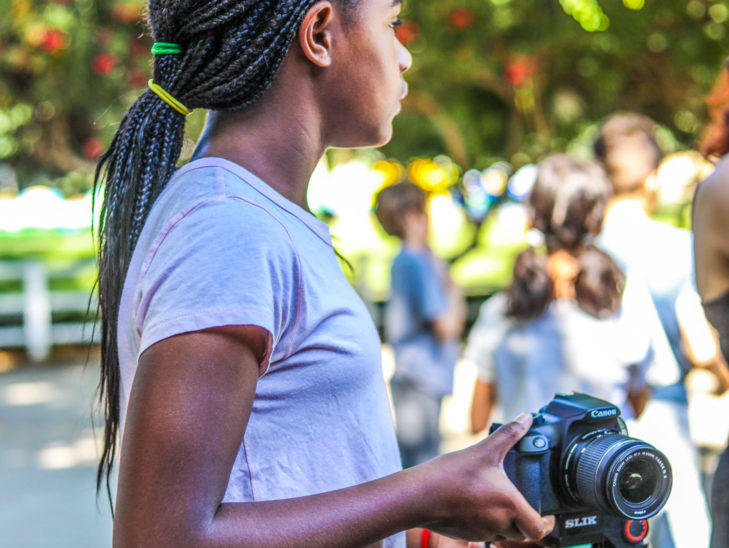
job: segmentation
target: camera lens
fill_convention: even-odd
[[[658,485],[658,476],[656,467],[651,465],[653,464],[647,460],[639,457],[624,466],[618,477],[618,482],[620,495],[628,502],[634,504],[642,503],[649,499],[651,495],[655,492]]]
[[[598,508],[611,514],[629,519],[645,519],[654,515],[665,505],[671,489],[672,477],[670,465],[662,453],[647,443],[611,431],[591,432],[571,445],[563,462],[563,478],[567,495],[576,503]]]

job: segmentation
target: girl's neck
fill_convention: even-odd
[[[429,224],[427,212],[414,210],[404,213],[403,224],[403,245],[410,249],[417,250],[428,249],[428,240]]]
[[[553,286],[555,299],[575,299],[574,281],[579,271],[579,262],[573,253],[566,250],[559,250],[549,254],[547,261],[547,269],[549,276],[553,283]]]
[[[649,204],[646,195],[641,191],[636,191],[636,192],[617,195],[612,197],[608,202],[605,209],[606,217],[609,211],[619,204],[621,205],[632,204],[637,208],[643,211],[647,214],[649,213]]]
[[[419,240],[414,240],[403,239],[402,243],[403,247],[413,251],[420,251],[429,249],[427,242],[423,242]]]
[[[304,139],[298,141],[283,137],[273,132],[261,131],[260,128],[238,125],[231,131],[215,137],[202,155],[224,158],[245,167],[282,195],[303,208],[308,209],[306,196],[310,178],[323,152]]]
[[[209,142],[200,149],[200,156],[212,156],[224,158],[245,167],[282,195],[307,210],[307,191],[310,178],[326,147],[322,140],[321,121],[316,110],[307,106],[307,89],[296,90],[299,100],[290,100],[291,91],[283,78],[279,78],[257,102],[242,111],[230,113],[213,113],[210,121]]]

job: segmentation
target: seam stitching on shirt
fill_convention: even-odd
[[[200,310],[177,315],[176,316],[159,321],[146,328],[146,331],[152,331],[158,329],[167,325],[186,318],[209,314],[221,314],[241,311],[245,311],[247,312],[252,311],[254,312],[263,310],[259,307],[252,307],[246,308],[238,306],[240,307],[230,307],[219,309],[207,309],[200,311]]]
[[[230,198],[246,203],[261,210],[280,226],[285,233],[295,256],[298,270],[295,274],[296,280],[296,286],[295,307],[291,321],[291,329],[295,331],[300,322],[300,316],[301,302],[303,298],[303,280],[301,259],[298,249],[292,236],[287,227],[274,215],[263,206],[240,196],[231,196]],[[276,334],[274,341],[274,346],[277,345],[283,333],[283,329],[280,333]],[[282,360],[290,355],[291,348],[290,347],[285,350],[286,355],[282,356]]]
[[[224,196],[217,197],[208,199],[198,202],[177,214],[159,233],[152,242],[139,271],[138,279],[144,278],[154,258],[171,230],[184,219],[192,213],[202,207],[207,205],[224,202],[227,198]]]
[[[305,225],[308,230],[314,233],[316,237],[330,247],[332,246],[332,242],[326,241],[315,228],[311,226],[295,212],[290,210],[286,205],[278,202],[267,195],[255,185],[244,177],[230,169],[226,166],[216,165],[216,169],[224,170],[246,183],[257,193],[274,204],[279,208],[295,218],[299,222]],[[279,193],[278,193],[283,199],[289,200]],[[274,192],[278,191],[269,186]],[[202,167],[211,167],[209,166],[199,166]],[[259,178],[265,185],[266,183]],[[306,211],[302,207],[302,211]],[[240,167],[245,170],[241,165]]]

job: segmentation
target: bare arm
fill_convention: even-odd
[[[685,289],[676,300],[676,315],[681,335],[684,351],[691,364],[695,367],[705,369],[713,374],[717,380],[716,393],[724,393],[729,387],[729,368],[723,358],[719,345],[718,336],[704,315],[699,296],[693,290]]]
[[[542,538],[553,524],[553,520],[542,520],[507,479],[500,465],[505,453],[528,429],[530,417],[508,424],[483,442],[465,450],[443,456],[420,466],[354,487],[307,497],[267,502],[221,503],[233,462],[244,433],[253,402],[263,341],[249,328],[222,328],[172,337],[154,345],[142,354],[134,383],[123,442],[114,532],[114,546],[195,547],[250,546],[362,546],[409,528],[423,526],[447,535],[474,540],[491,539],[500,535],[512,538]]]
[[[449,307],[445,312],[433,320],[433,331],[438,340],[445,341],[457,339],[462,335],[466,318],[467,310],[464,298],[461,290],[457,285],[450,283],[448,289],[448,299]]]
[[[642,386],[644,387],[634,388],[628,391],[626,398],[633,411],[633,413],[636,418],[640,417],[652,395],[652,389],[648,386]]]
[[[480,432],[488,426],[491,412],[495,401],[495,387],[493,382],[487,382],[477,379],[474,386],[471,409],[471,422],[472,432],[475,434]]]
[[[717,297],[729,290],[729,222],[729,157],[720,162],[712,175],[699,185],[694,199],[692,224],[694,236],[694,256],[696,275],[696,284],[701,300],[708,301]],[[704,335],[700,340],[706,340],[707,327],[711,334],[711,342],[702,346],[713,349],[713,352],[700,351],[697,345],[692,343],[697,340],[696,336],[690,336],[687,323],[677,309],[680,329],[694,365],[706,367],[715,374],[719,382],[718,391],[725,391],[729,385],[729,369],[717,347],[716,334],[705,322],[697,324],[703,331]],[[715,358],[711,357],[712,352]]]
[[[706,301],[716,297],[729,290],[729,229],[729,157],[719,163],[714,173],[699,185],[694,199],[692,224],[694,236],[694,253],[697,288],[702,300]]]

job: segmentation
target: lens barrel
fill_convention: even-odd
[[[645,519],[657,514],[665,504],[671,491],[672,475],[670,464],[664,455],[652,446],[640,440],[608,431],[575,442],[570,448],[563,464],[563,470],[567,491],[576,502],[601,509],[614,515],[632,519]]]

